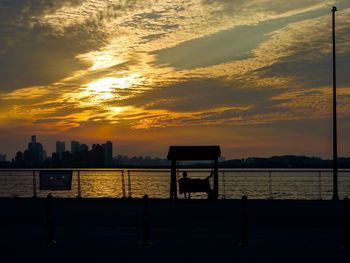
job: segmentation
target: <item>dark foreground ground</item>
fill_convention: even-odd
[[[339,249],[343,243],[343,202],[321,201],[281,201],[248,200],[249,230],[249,248],[243,248],[239,246],[241,235],[241,200],[220,200],[216,202],[204,200],[149,200],[151,246],[143,246],[139,244],[142,239],[142,200],[136,199],[53,199],[54,218],[53,222],[54,238],[58,243],[54,246],[48,246],[46,242],[47,230],[46,199],[0,199],[0,262],[330,262],[350,262],[350,252]]]

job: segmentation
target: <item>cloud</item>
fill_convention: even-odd
[[[72,4],[78,4],[78,1],[64,1],[60,4],[55,4],[41,5],[34,1],[14,1],[13,5],[7,2],[1,3],[0,9],[7,9],[6,15],[10,21],[4,21],[0,29],[3,34],[1,34],[1,42],[6,42],[5,47],[0,54],[0,68],[1,90],[11,90],[24,87],[46,85],[51,84],[69,75],[76,71],[86,68],[86,65],[76,58],[77,55],[98,48],[105,43],[106,36],[99,26],[98,22],[94,20],[88,20],[81,24],[77,24],[67,28],[63,34],[57,34],[50,26],[40,23],[37,17],[45,13],[53,11],[67,3]],[[25,2],[25,4],[18,4],[21,2]],[[9,18],[13,16],[12,20]]]
[[[135,117],[129,125],[136,128],[151,128],[175,126],[179,126],[183,127],[201,125],[245,125],[277,122],[281,120],[300,118],[301,116],[296,114],[289,108],[280,106],[288,100],[287,98],[272,99],[277,97],[285,92],[285,88],[258,88],[252,87],[241,81],[228,81],[224,79],[201,79],[193,79],[149,90],[127,99],[120,101],[119,104],[124,105],[132,105],[133,108],[139,109],[144,113]],[[119,116],[122,123],[123,118],[127,116],[123,115]]]
[[[285,31],[291,28],[289,25],[296,24],[304,28],[308,27],[308,31],[315,30],[317,27],[313,21],[305,23],[305,21],[309,21],[314,18],[324,26],[325,22],[318,18],[323,16],[330,11],[326,9],[319,9],[319,5],[318,8],[304,9],[298,13],[294,13],[284,16],[278,18],[268,19],[255,24],[251,24],[238,26],[202,37],[183,42],[174,47],[160,50],[154,52],[157,56],[156,64],[163,65],[167,65],[179,69],[186,69],[201,68],[224,63],[235,60],[242,60],[254,57],[257,53],[253,53],[261,44],[266,45],[271,42],[271,35],[278,43],[276,44],[282,44],[282,36],[279,40],[279,31]],[[284,39],[288,41],[292,37],[287,34],[283,34]],[[294,32],[293,41],[298,41],[298,37]],[[293,30],[298,32],[302,31],[294,27]],[[323,30],[319,32],[315,31],[318,35],[325,30]],[[288,5],[291,10],[293,5]],[[276,51],[282,48],[276,47]],[[286,54],[291,51],[288,49]],[[300,41],[306,42],[305,39]],[[277,6],[273,6],[273,10]]]
[[[0,129],[7,134],[38,130],[41,134],[65,133],[86,138],[125,135],[127,142],[148,140],[148,146],[161,137],[170,142],[179,142],[183,134],[186,142],[206,143],[217,140],[228,145],[232,151],[236,146],[231,139],[233,134],[252,149],[258,144],[261,149],[275,142],[271,134],[282,137],[279,133],[288,133],[293,138],[292,132],[285,129],[289,122],[294,129],[301,123],[304,134],[309,129],[316,129],[310,122],[327,122],[330,115],[331,48],[330,43],[330,8],[334,1],[307,1],[229,0],[159,1],[97,0],[75,1],[28,1],[0,1],[0,36],[0,101],[1,105]],[[339,1],[339,11],[337,15],[337,28],[339,103],[338,107],[341,120],[348,119],[350,110],[348,90],[350,81],[347,71],[350,38],[348,17],[350,10],[349,1]],[[196,140],[197,133],[203,136]],[[265,131],[259,138],[259,131]]]
[[[270,55],[270,59],[274,60],[274,63],[260,70],[267,72],[262,75],[277,75],[281,76],[290,75],[294,76],[296,80],[306,86],[323,86],[331,83],[332,74],[331,31],[330,15],[293,24],[275,33],[270,40],[262,44],[259,50],[254,51],[256,56],[263,56]],[[347,17],[350,13],[350,8],[341,11],[343,12],[337,18],[337,53],[338,59],[337,63],[338,69],[338,85],[347,85],[350,80],[347,71],[347,65],[350,61],[349,50],[350,32],[349,28],[350,24]],[[273,53],[268,51],[273,49]]]
[[[242,82],[227,82],[221,79],[191,79],[187,80],[167,86],[160,86],[140,94],[124,101],[123,103],[127,105],[132,105],[136,107],[142,107],[146,109],[163,109],[174,112],[191,111],[201,110],[212,107],[225,106],[244,106],[251,105],[268,97],[272,94],[276,94],[276,90],[247,89]]]
[[[305,12],[312,11],[330,6],[335,2],[331,0],[322,0],[324,1],[317,0],[295,1],[290,2],[282,1],[277,2],[272,0],[253,0],[249,1],[239,0],[203,0],[201,1],[204,6],[208,6],[208,9],[211,10],[211,13],[217,16],[232,16],[232,14],[243,13],[247,15],[252,14],[255,16],[255,19],[259,18],[259,22],[267,18],[270,19],[278,18],[282,17],[286,17]]]

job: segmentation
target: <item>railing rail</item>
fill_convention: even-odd
[[[330,192],[332,169],[272,169],[266,168],[262,169],[250,168],[244,169],[240,168],[228,169],[219,169],[219,177],[221,177],[220,198],[238,198],[243,194],[249,194],[252,198],[273,199],[320,199],[329,197]],[[167,198],[170,176],[170,169],[122,169],[108,168],[104,169],[98,168],[58,168],[57,170],[69,170],[73,172],[75,178],[73,190],[69,193],[54,192],[66,197],[120,197],[124,198],[141,197],[147,193],[150,197]],[[7,196],[44,196],[48,193],[38,190],[39,171],[52,170],[54,168],[27,168],[17,169],[0,169],[0,178],[1,182],[0,197]],[[339,169],[339,189],[342,198],[350,195],[350,169]],[[212,170],[208,168],[181,168],[177,170],[178,179],[183,171],[188,171],[189,177],[200,178],[208,176]],[[203,194],[196,197],[206,198]]]

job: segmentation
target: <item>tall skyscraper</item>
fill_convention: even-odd
[[[0,162],[5,162],[6,160],[6,154],[0,154]]]
[[[91,153],[92,159],[92,165],[96,166],[97,167],[102,167],[106,166],[105,161],[105,149],[104,145],[97,144],[93,144],[92,147]]]
[[[104,145],[103,143],[104,153],[104,160],[105,166],[111,166],[113,163],[113,145],[111,141],[107,141]]]
[[[42,144],[37,142],[36,139],[36,135],[32,135],[31,138],[31,142],[28,143],[28,148],[26,158],[26,160],[29,164],[34,165],[40,164],[40,163],[44,161],[44,154],[43,156],[44,150]]]
[[[65,142],[61,141],[56,141],[56,153],[58,156],[59,160],[62,160],[63,156],[63,154],[65,151]]]
[[[80,142],[76,141],[71,141],[71,152],[72,154],[80,152]]]

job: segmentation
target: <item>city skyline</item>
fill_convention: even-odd
[[[105,164],[108,166],[121,159],[136,160],[132,162],[133,165],[143,161],[141,160],[158,160],[162,161],[166,160],[166,156],[162,156],[138,155],[128,156],[120,152],[116,151],[117,146],[110,141],[106,141],[98,143],[94,142],[89,144],[74,140],[69,141],[69,147],[66,147],[66,142],[58,140],[55,143],[55,147],[53,151],[47,151],[47,147],[44,143],[40,143],[36,135],[32,135],[30,140],[27,144],[27,148],[17,149],[15,156],[9,156],[5,153],[0,153],[0,162],[6,162],[11,163],[15,162],[17,153],[23,154],[27,151],[42,151],[39,158],[42,163],[46,161],[52,161],[53,158],[57,158],[57,160],[62,160],[64,154],[70,153],[71,154],[78,154],[84,152],[88,152],[92,150],[97,146],[101,146],[105,149],[108,149],[108,157],[104,157]],[[220,162],[235,162],[240,161],[250,163],[254,160],[258,160],[280,159],[282,164],[286,160],[293,159],[303,159],[303,158],[312,160],[316,162],[323,161],[328,162],[330,159],[324,159],[318,156],[292,155],[278,155],[263,157],[254,155],[244,158],[228,159],[224,156],[219,157]],[[338,157],[343,162],[347,162],[350,158],[349,156],[340,156]],[[40,150],[37,149],[38,146]]]
[[[54,151],[50,152],[46,151],[45,144],[40,143],[36,135],[32,135],[30,140],[27,144],[27,148],[17,149],[16,153],[13,157],[9,156],[9,159],[6,154],[0,153],[0,161],[14,162],[23,160],[25,164],[26,163],[32,165],[41,165],[46,161],[56,159],[55,161],[62,161],[67,153],[76,154],[92,152],[98,147],[103,147],[101,148],[104,152],[103,155],[103,162],[105,166],[111,166],[113,163],[113,151],[113,144],[110,140],[102,144],[96,143],[91,144],[91,152],[90,147],[86,144],[78,141],[72,140],[70,144],[70,149],[65,149],[65,141],[56,141],[55,146],[56,146]]]
[[[317,156],[329,159],[332,155],[332,56],[331,11],[333,4],[338,7],[336,32],[338,75],[338,156],[350,156],[350,76],[347,71],[350,60],[350,1],[319,0],[283,2],[254,0],[250,1],[231,0],[155,1],[92,0],[30,1],[4,1],[0,3],[0,43],[2,48],[0,55],[0,153],[12,158],[18,149],[24,149],[29,134],[36,134],[51,153],[57,140],[64,142],[80,141],[90,145],[111,140],[118,146],[118,152],[130,156],[166,156],[169,145],[220,145],[224,156],[229,159],[256,156],[262,157],[287,154]]]
[[[6,158],[6,155],[0,153],[0,164],[6,168],[24,168],[41,167],[45,168],[52,167],[60,168],[65,167],[106,167],[110,168],[115,167],[170,167],[171,163],[166,157],[150,156],[127,156],[113,150],[113,144],[110,140],[100,144],[96,143],[89,145],[78,141],[72,140],[67,148],[65,142],[57,140],[55,144],[56,148],[52,153],[48,153],[44,144],[40,143],[40,139],[36,135],[32,135],[26,149],[18,149],[14,158]],[[332,167],[333,161],[315,156],[291,155],[278,156],[262,157],[252,156],[247,158],[227,159],[223,156],[218,159],[221,168],[317,168],[327,168]],[[182,166],[194,167],[211,165],[210,161],[181,161],[178,163]],[[350,167],[350,157],[339,156],[338,160],[341,168],[346,168]]]

